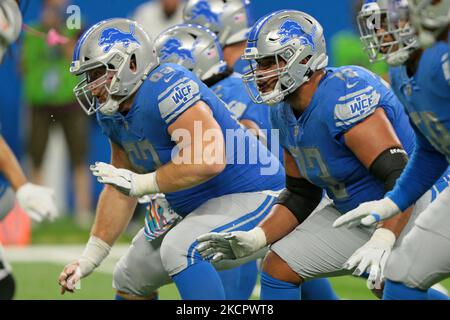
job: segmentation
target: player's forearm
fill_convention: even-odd
[[[398,214],[391,218],[381,222],[378,226],[381,228],[387,229],[393,232],[396,238],[397,239],[398,239],[402,231],[408,222],[414,207],[410,207],[401,214]]]
[[[267,138],[260,128],[259,127],[255,122],[249,119],[241,119],[239,122],[243,125],[262,142],[266,147],[267,145]]]
[[[445,157],[436,151],[423,148],[420,144],[417,144],[414,152],[407,166],[398,180],[393,190],[385,194],[403,211],[417,201],[424,193],[430,189],[433,185],[445,171],[448,167],[448,163]]]
[[[0,135],[0,171],[5,177],[8,181],[13,189],[16,191],[23,185],[28,181],[19,163],[11,150],[4,139]]]
[[[225,168],[225,164],[176,164],[170,161],[169,163],[159,168],[156,172],[156,178],[159,190],[159,192],[164,193],[176,192],[177,191],[193,187],[209,180],[221,173]]]
[[[296,217],[285,206],[276,204],[272,208],[271,212],[269,214],[258,226],[264,231],[266,238],[266,243],[271,244],[275,242],[288,234],[298,226],[298,221]]]
[[[102,192],[99,199],[97,209],[95,221],[91,231],[91,235],[99,238],[111,246],[117,240],[128,224],[134,212],[137,202],[135,198],[128,197],[122,194],[111,186],[107,185]]]

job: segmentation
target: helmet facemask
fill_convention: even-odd
[[[314,71],[323,68],[327,61],[326,57],[320,57],[317,59],[313,60],[308,48],[306,46],[301,50],[294,50],[288,47],[272,55],[265,55],[257,54],[251,55],[246,53],[242,56],[244,60],[249,60],[250,66],[250,71],[243,76],[243,80],[246,85],[247,90],[250,96],[255,103],[262,103],[274,105],[282,101],[286,96],[294,91],[304,83],[309,81]],[[258,70],[258,60],[266,59],[271,57],[274,59],[275,68],[266,71],[262,70]],[[260,84],[265,82],[277,76],[277,80],[273,89],[269,92],[262,91]],[[296,79],[291,73],[304,76],[300,79]],[[318,63],[321,65],[314,65],[314,62]]]
[[[92,65],[81,74],[82,79],[76,86],[73,91],[79,103],[85,112],[89,115],[91,115],[98,111],[105,115],[113,115],[119,108],[121,103],[128,99],[135,91],[140,86],[140,82],[137,83],[136,87],[127,94],[120,92],[120,76],[124,68],[127,67],[131,68],[132,61],[135,63],[134,55],[130,55],[126,58],[122,53],[118,52],[110,58],[110,63],[105,63],[101,62],[97,64]],[[103,86],[107,94],[106,100],[101,104],[92,92],[95,90],[101,90]],[[103,75],[90,79],[90,73],[100,68],[103,68]],[[117,64],[117,68],[113,66]]]
[[[250,71],[242,76],[243,80],[246,85],[246,88],[250,96],[255,103],[277,104],[283,100],[285,92],[288,88],[283,88],[281,84],[281,78],[286,76],[288,74],[285,61],[281,59],[277,54],[272,56],[255,56],[253,60],[250,60]],[[270,59],[272,61],[271,66],[275,63],[275,68],[269,70],[270,66],[260,71],[259,67],[262,61],[266,59]],[[277,78],[273,89],[269,92],[265,92],[264,87],[272,78]]]
[[[375,10],[362,10],[358,15],[357,20],[363,49],[368,55],[370,62],[375,62],[385,60],[389,65],[394,66],[400,65],[406,62],[413,51],[417,49],[417,40],[414,34],[414,30],[409,23],[409,18],[406,11],[392,10],[385,8],[379,8]]]

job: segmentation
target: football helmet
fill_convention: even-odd
[[[116,18],[102,21],[89,28],[80,38],[75,46],[70,72],[75,75],[80,75],[84,77],[73,90],[81,106],[89,116],[98,110],[105,115],[112,115],[117,111],[121,103],[130,97],[139,87],[146,78],[150,71],[158,65],[158,58],[152,42],[141,26],[134,21],[121,18]],[[107,89],[108,96],[105,102],[100,103],[92,94],[92,90],[103,86]],[[88,72],[104,66],[102,76],[90,79]],[[135,70],[131,69],[131,61],[135,62]]]
[[[242,58],[250,61],[251,71],[242,76],[253,102],[257,103],[274,104],[281,102],[285,96],[291,93],[307,81],[315,71],[326,67],[328,63],[328,57],[326,53],[326,46],[322,27],[316,19],[304,12],[292,10],[282,10],[270,14],[262,18],[254,25],[249,34],[247,45]],[[266,71],[254,68],[254,60],[273,57],[277,68]],[[271,92],[263,92],[258,84],[274,77],[278,77],[275,87]],[[281,65],[282,60],[285,64]]]
[[[162,32],[155,40],[155,46],[157,54],[161,63],[168,62],[175,63],[183,66],[196,74],[201,80],[205,80],[215,75],[222,73],[226,70],[227,65],[223,58],[223,52],[216,35],[211,31],[203,26],[190,24],[181,24],[172,27]]]
[[[394,66],[400,65],[407,61],[413,51],[418,48],[418,43],[414,28],[410,24],[407,14],[408,5],[407,0],[397,0],[393,1],[387,0],[366,0],[357,16],[357,20],[363,49],[368,56],[371,62],[386,60],[389,65]]]
[[[0,26],[1,24],[0,33],[0,63],[2,60],[4,55],[8,48],[12,43],[16,41],[20,34],[21,29],[22,25],[22,15],[19,8],[17,4],[14,0],[2,0],[0,3]]]
[[[418,32],[419,41],[422,47],[428,47],[434,44],[437,38],[448,26],[450,22],[450,0],[442,0],[438,1],[430,0],[408,0],[411,18],[411,22]]]
[[[252,20],[249,12],[250,0],[188,0],[185,5],[183,13],[183,18],[185,23],[196,24],[206,27],[217,34],[220,44],[224,46],[247,40],[247,35],[252,24]]]

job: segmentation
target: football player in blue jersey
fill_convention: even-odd
[[[225,1],[211,0],[193,0],[186,2],[183,14],[184,21],[188,24],[195,24],[203,26],[214,32],[217,36],[223,52],[223,58],[227,64],[228,68],[224,73],[234,72],[234,73],[243,74],[249,71],[249,63],[240,59],[246,46],[247,35],[253,22],[249,10],[250,4],[250,0],[229,0]],[[249,102],[245,108],[243,103],[236,103],[232,100],[226,101],[225,101],[243,125],[256,131],[261,133],[260,129],[266,130],[271,127],[269,117],[269,109]],[[229,92],[235,90],[233,85],[226,85],[221,84],[213,86],[213,89],[219,97],[229,96],[231,100]],[[225,82],[230,82],[241,85],[240,80],[232,79],[239,76],[233,73]],[[243,91],[239,88],[239,92]]]
[[[410,21],[407,1],[372,1],[365,3],[361,11],[359,23],[364,46],[368,52],[372,53],[371,58],[386,59],[390,65],[390,76],[392,89],[406,108],[416,133],[416,147],[408,165],[393,189],[381,200],[364,203],[335,222],[336,226],[357,222],[369,226],[396,215],[415,202],[443,175],[449,179],[450,139],[450,66],[448,54],[448,27],[450,20],[450,1],[412,1],[411,20],[427,22],[433,15],[433,21],[420,30],[426,34],[419,38]],[[387,279],[383,299],[429,299],[426,290],[436,283],[450,275],[450,222],[448,212],[450,201],[450,188],[445,184],[435,190],[441,192],[433,203],[416,219],[414,228],[409,232],[402,244],[393,251],[386,265],[385,275]],[[373,17],[380,21],[380,25],[372,25]],[[429,46],[432,42],[436,43],[430,47],[420,48]]]
[[[0,131],[0,221],[13,209],[15,197],[21,207],[34,221],[41,221],[47,218],[53,220],[58,214],[56,206],[54,202],[52,189],[30,183],[26,177],[15,156],[2,136]],[[0,2],[0,24],[2,27],[0,30],[0,62],[1,62],[8,48],[19,36],[22,24],[22,16],[17,2],[12,0],[5,0]],[[11,267],[5,260],[2,248],[0,244],[0,300],[8,300],[13,298],[15,290],[15,282],[11,272]]]
[[[336,229],[332,225],[336,219],[365,201],[379,199],[393,187],[414,148],[414,134],[401,104],[382,79],[365,69],[357,66],[329,67],[322,27],[313,17],[300,11],[281,10],[261,18],[251,30],[243,58],[256,61],[256,69],[243,77],[256,102],[275,104],[271,111],[271,117],[274,128],[279,128],[286,173],[286,187],[268,217],[252,230],[243,232],[209,233],[198,238],[198,249],[204,257],[217,261],[241,258],[252,254],[267,244],[272,244],[263,264],[261,299],[299,299],[299,285],[309,279],[354,273],[359,276],[368,271],[368,284],[370,288],[381,289],[382,268],[393,247],[398,244],[405,233],[412,225],[409,215],[415,216],[429,200],[424,196],[414,208],[405,208],[405,214],[394,217],[371,228]],[[321,198],[323,188],[334,202],[311,214]]]
[[[146,240],[143,229],[138,233],[126,255],[118,262],[114,274],[114,285],[118,290],[118,298],[151,298],[159,287],[174,281],[183,299],[224,299],[225,295],[222,283],[215,268],[235,267],[239,264],[213,264],[203,260],[196,250],[196,238],[205,232],[227,230],[249,230],[268,214],[277,194],[284,186],[284,171],[278,160],[252,135],[245,132],[222,101],[190,71],[179,65],[168,63],[159,64],[153,44],[138,23],[125,19],[110,19],[98,23],[85,32],[78,42],[74,51],[71,73],[84,77],[74,90],[81,105],[89,115],[96,113],[98,121],[111,143],[111,164],[97,163],[91,167],[92,172],[105,187],[99,199],[95,223],[83,255],[65,267],[59,278],[63,293],[67,290],[72,291],[79,279],[90,274],[108,254],[111,247],[129,221],[137,202],[136,197],[163,192],[171,208],[184,218],[165,234],[150,242]],[[265,249],[255,255],[263,255]],[[245,259],[237,263],[249,262]]]
[[[269,149],[275,156],[280,157],[280,150],[278,142],[278,136],[272,137],[271,125],[269,118],[269,109],[253,102],[245,90],[241,75],[231,70],[224,61],[222,49],[215,34],[204,26],[189,24],[180,24],[172,27],[160,34],[155,41],[155,47],[161,63],[167,62],[180,64],[195,74],[222,99],[240,122],[258,136],[260,140],[267,138],[267,145]],[[256,262],[251,262],[240,267],[241,276],[245,274],[245,278],[240,281],[248,285],[244,286],[233,278],[237,279],[235,269],[223,271],[219,273],[223,281],[227,295],[234,299],[248,298],[256,281],[257,270]],[[303,296],[309,299],[331,300],[337,298],[330,285],[326,279],[314,279],[301,288]],[[273,137],[275,144],[273,150],[271,143]],[[262,110],[268,112],[260,112]]]

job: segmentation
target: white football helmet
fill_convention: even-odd
[[[326,53],[326,46],[322,27],[317,20],[304,12],[292,10],[282,10],[267,15],[259,20],[252,28],[249,35],[247,45],[242,58],[249,61],[252,70],[243,76],[247,89],[253,101],[257,103],[276,104],[282,101],[286,95],[290,94],[308,80],[315,71],[325,68],[328,63],[328,57]],[[276,69],[268,71],[259,71],[253,67],[253,61],[273,56],[276,63]],[[269,92],[262,92],[257,84],[266,81],[275,76],[279,78],[273,90]],[[280,65],[281,60],[285,61],[285,66]]]
[[[252,24],[252,20],[249,12],[250,0],[188,0],[185,5],[183,13],[183,18],[185,23],[196,24],[206,27],[217,34],[220,44],[223,46],[229,45],[246,40],[249,31]]]
[[[418,43],[414,28],[410,24],[407,14],[408,6],[407,0],[395,0],[395,2],[388,0],[366,0],[357,16],[357,20],[363,49],[368,56],[371,62],[386,60],[389,65],[394,66],[400,65],[407,61],[413,51],[417,50]]]
[[[74,88],[74,92],[81,106],[89,116],[98,110],[105,115],[112,115],[117,111],[121,103],[130,97],[139,87],[146,78],[150,71],[158,65],[158,58],[152,42],[141,26],[134,21],[121,18],[117,18],[102,21],[91,27],[80,37],[74,51],[70,72],[76,75],[84,75],[83,80]],[[99,103],[92,94],[92,90],[105,85],[108,96],[105,102]],[[104,66],[104,74],[96,79],[89,79],[88,71]],[[136,70],[130,70],[132,59],[136,64]],[[112,81],[107,85],[108,80]]]
[[[411,18],[411,22],[417,30],[418,32],[419,41],[422,47],[428,47],[432,45],[440,34],[448,28],[450,21],[450,0],[408,0]]]
[[[1,62],[7,49],[12,43],[16,41],[20,34],[21,29],[22,25],[22,15],[19,8],[17,4],[14,0],[2,0],[0,3],[0,62]]]
[[[215,75],[223,73],[226,69],[227,65],[223,58],[223,52],[216,35],[210,30],[200,25],[186,24],[180,24],[172,27],[162,32],[155,40],[155,46],[160,63],[169,62],[179,64],[196,74],[201,80],[205,80]]]

